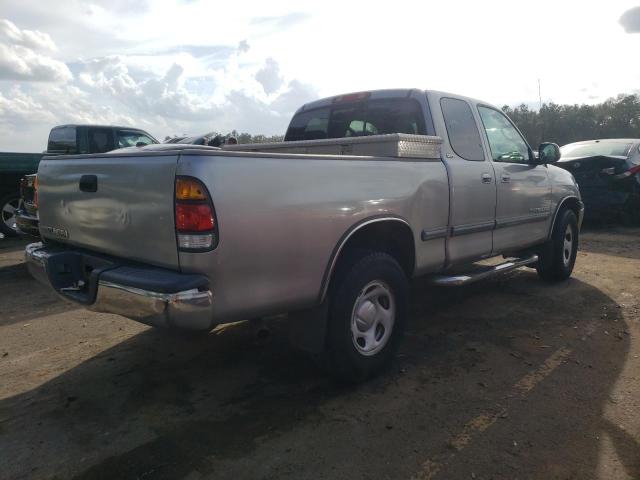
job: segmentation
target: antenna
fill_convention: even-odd
[[[538,84],[539,102],[539,109],[540,111],[542,107],[541,90],[541,83],[539,77],[538,80]]]

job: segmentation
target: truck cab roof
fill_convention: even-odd
[[[131,130],[145,132],[145,131],[141,129],[136,127],[126,126],[113,125],[97,124],[63,124],[52,127],[52,131],[54,129],[67,127],[71,127],[100,128],[114,129]]]
[[[344,102],[355,102],[367,99],[380,99],[403,98],[408,98],[417,93],[426,93],[431,92],[439,96],[443,96],[462,99],[466,100],[472,103],[487,103],[470,97],[457,94],[434,90],[429,90],[414,88],[399,88],[397,89],[383,89],[367,91],[354,92],[327,97],[303,104],[296,112],[300,112]]]

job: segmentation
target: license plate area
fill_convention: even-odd
[[[103,271],[116,267],[117,265],[103,258],[76,252],[63,251],[50,255],[46,262],[46,271],[51,285],[58,293],[72,301],[86,305],[94,303],[97,292],[99,276]]]

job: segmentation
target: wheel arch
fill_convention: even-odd
[[[8,193],[0,194],[0,232],[7,236],[14,236],[19,233],[17,229],[5,223],[5,207],[8,206],[13,209],[12,213],[9,213],[13,216],[7,218],[13,218],[15,223],[15,211],[19,207],[20,203],[20,196],[19,192],[13,193]],[[16,202],[16,206],[9,205],[12,202]]]
[[[415,269],[415,239],[410,224],[403,218],[396,216],[383,216],[381,217],[371,217],[363,220],[353,225],[341,236],[332,253],[324,273],[319,299],[319,304],[325,300],[335,273],[341,264],[353,249],[369,249],[387,253],[396,259],[408,277],[412,276]]]
[[[551,224],[549,230],[547,237],[547,240],[551,239],[559,214],[563,208],[568,208],[573,211],[578,219],[579,227],[580,225],[580,212],[584,209],[583,204],[580,199],[576,196],[567,196],[562,199],[558,204],[555,210]]]

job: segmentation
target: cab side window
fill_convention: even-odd
[[[479,132],[469,104],[463,100],[451,98],[442,98],[440,102],[443,115],[450,144],[455,153],[463,159],[475,161],[484,161],[485,159]]]
[[[525,164],[529,163],[529,149],[526,143],[520,134],[506,117],[505,115],[495,109],[479,106],[478,109],[488,140],[494,162],[519,163]]]
[[[93,128],[88,131],[89,149],[90,153],[102,153],[107,152],[115,148],[113,135],[113,131],[111,129]]]

